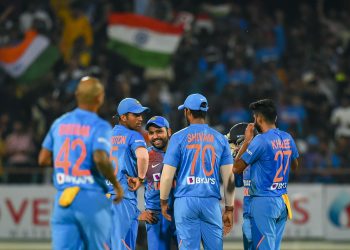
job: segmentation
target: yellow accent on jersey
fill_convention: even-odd
[[[67,188],[62,192],[62,193],[59,200],[59,205],[63,207],[67,207],[71,205],[79,191],[80,191],[80,187],[76,186],[71,187]]]
[[[293,216],[292,211],[290,204],[289,198],[287,194],[283,194],[282,197],[283,200],[287,208],[288,214],[288,219],[291,220]]]

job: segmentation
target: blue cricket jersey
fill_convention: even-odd
[[[153,210],[161,210],[160,201],[160,184],[161,174],[164,166],[163,161],[164,156],[165,152],[156,148],[152,146],[148,148],[149,154],[149,163],[147,172],[146,176],[145,191],[145,208]],[[172,200],[173,195],[171,190],[171,194],[169,196],[169,203],[170,207],[173,207],[173,198]]]
[[[111,128],[110,124],[102,119],[95,113],[77,108],[72,111],[65,114],[54,121],[41,146],[54,153],[53,154],[54,166],[53,179],[54,185],[58,190],[62,190],[68,187],[74,186],[78,186],[83,189],[87,189],[100,190],[106,193],[107,189],[104,178],[97,169],[93,160],[93,152],[97,150],[104,150],[109,156],[110,148],[110,144]]]
[[[128,189],[127,176],[136,177],[138,176],[137,167],[136,149],[139,147],[146,147],[146,143],[142,135],[138,132],[134,130],[129,129],[122,125],[117,125],[112,129],[111,145],[112,143],[111,152],[111,158],[117,179],[120,183],[123,188],[124,192],[124,198],[132,200],[137,204],[137,191],[133,192]],[[108,193],[115,194],[113,186],[109,185],[110,189]]]
[[[221,200],[220,189],[220,166],[231,164],[233,163],[229,145],[227,140],[222,134],[211,128],[206,124],[192,124],[171,136],[163,163],[177,168],[177,177],[176,186],[174,192],[174,197],[215,197]]]
[[[287,193],[287,188],[291,162],[299,156],[295,143],[291,135],[278,129],[271,129],[266,132],[255,136],[248,147],[246,151],[242,156],[241,159],[250,165],[251,177],[251,185],[248,193],[252,196],[280,196]]]
[[[243,216],[250,215],[250,206],[251,198],[249,194],[249,190],[251,182],[250,171],[250,166],[248,166],[244,171],[242,174],[235,174],[235,186],[238,187],[244,187],[243,192],[244,197],[243,200]]]

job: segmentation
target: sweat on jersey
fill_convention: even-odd
[[[192,124],[174,134],[173,134],[169,142],[163,163],[177,168],[176,172],[177,174],[176,186],[174,192],[174,197],[215,197],[221,200],[220,189],[220,166],[231,164],[233,163],[229,145],[227,140],[222,134],[211,128],[206,124]]]
[[[146,172],[145,192],[144,196],[145,200],[145,208],[152,210],[161,210],[160,199],[160,181],[163,168],[164,164],[163,165],[163,160],[165,152],[152,146],[148,148],[149,156],[149,163],[147,173]],[[173,207],[173,196],[172,190],[168,201],[169,207]]]
[[[112,129],[111,145],[112,143],[111,152],[111,158],[115,174],[117,179],[120,183],[123,188],[124,192],[124,198],[132,200],[137,205],[137,192],[129,191],[127,180],[127,176],[136,177],[138,176],[137,167],[136,149],[139,147],[143,147],[146,148],[146,143],[142,135],[138,132],[134,130],[129,129],[122,125],[117,125]],[[109,194],[115,194],[113,186],[107,181],[109,188]]]
[[[251,185],[248,193],[252,196],[280,196],[287,193],[287,188],[291,163],[295,159],[299,156],[295,143],[291,135],[278,129],[271,129],[266,132],[255,136],[244,153],[241,158],[246,164],[250,165],[251,177]]]
[[[104,178],[97,169],[93,160],[93,152],[97,150],[104,150],[109,156],[110,148],[111,127],[109,123],[102,119],[95,113],[77,108],[72,111],[65,114],[54,121],[41,146],[54,153],[53,154],[54,166],[53,179],[54,185],[58,190],[62,190],[68,187],[74,186],[78,186],[82,189],[100,190],[106,193],[107,189]]]

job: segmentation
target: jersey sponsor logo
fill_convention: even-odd
[[[153,165],[152,163],[151,168],[154,168],[158,166],[159,165],[161,164],[160,163]]]
[[[155,173],[154,175],[153,173],[153,178],[154,182],[159,182],[161,177],[161,174],[159,173]]]
[[[279,183],[273,183],[270,188],[270,190],[275,190],[286,189],[287,187],[287,182],[283,182]]]
[[[244,186],[246,187],[250,187],[251,183],[251,180],[243,180]]]
[[[201,184],[209,184],[213,185],[216,184],[216,180],[215,178],[199,177],[192,176],[188,176],[187,179],[187,183],[188,185]]]
[[[254,154],[248,149],[245,151],[250,155]]]
[[[72,184],[76,185],[83,184],[94,184],[94,178],[91,176],[76,176],[66,175],[62,173],[57,173],[56,176],[56,180],[58,184]]]

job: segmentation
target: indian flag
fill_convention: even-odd
[[[169,65],[171,57],[178,47],[183,31],[182,27],[163,22],[152,18],[133,14],[118,14],[116,13],[109,16],[109,23],[107,33],[108,33],[109,41],[108,47],[125,57],[130,63],[143,67],[163,68]]]
[[[8,74],[14,78],[24,81],[29,81],[34,80],[40,77],[49,71],[59,57],[59,53],[56,47],[51,45],[49,39],[46,37],[37,33],[36,31],[31,30],[26,32],[23,40],[19,43],[10,46],[0,47],[0,65]]]

